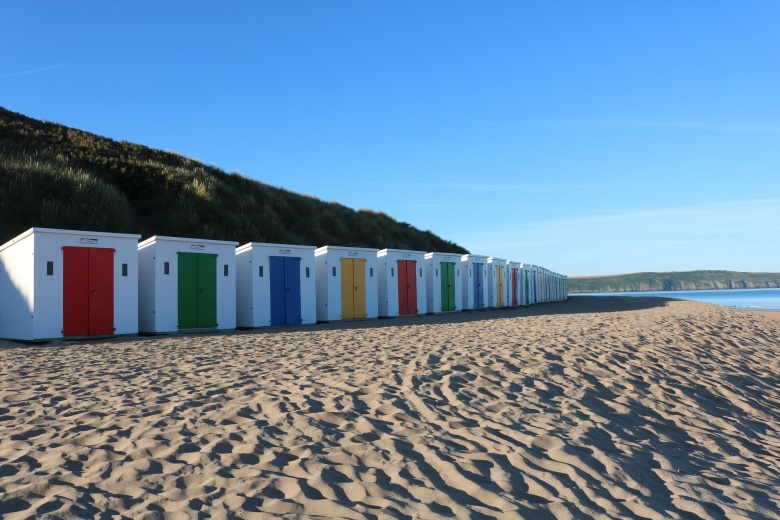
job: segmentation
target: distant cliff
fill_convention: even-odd
[[[603,276],[583,277],[572,277],[568,279],[569,293],[598,292],[662,291],[720,289],[771,288],[780,288],[780,273],[753,273],[729,271],[704,271],[670,272],[660,273],[650,272]]]

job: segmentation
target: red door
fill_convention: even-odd
[[[79,336],[112,334],[114,330],[114,285],[113,269],[114,249],[71,247],[65,246],[63,250],[63,336]]]
[[[399,314],[417,314],[418,311],[417,306],[416,268],[416,261],[410,260],[398,260],[398,288]]]
[[[512,277],[512,305],[517,307],[518,303],[518,269],[513,267],[511,271]]]

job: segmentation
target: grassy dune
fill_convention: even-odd
[[[243,243],[251,241],[317,245],[339,245],[380,248],[401,248],[430,251],[467,252],[463,247],[376,211],[365,209],[357,210],[258,182],[237,173],[229,174],[219,169],[179,155],[123,141],[117,141],[57,124],[37,120],[0,108],[0,222],[0,244],[33,226],[138,233],[145,237],[157,234],[237,241]]]

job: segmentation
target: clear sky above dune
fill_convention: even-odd
[[[0,3],[0,105],[10,110],[110,137],[173,151],[278,186],[357,208],[372,208],[459,243],[473,252],[537,264],[568,275],[702,269],[780,272],[780,1],[675,1],[337,2],[64,2],[34,1]]]

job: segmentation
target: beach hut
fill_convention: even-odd
[[[531,264],[524,264],[524,269],[526,289],[526,301],[525,305],[532,305],[536,303],[535,298],[536,292],[534,266]]]
[[[462,310],[462,295],[463,289],[461,277],[461,254],[453,253],[430,252],[425,255],[426,283],[427,312],[437,314],[442,312],[457,311]]]
[[[542,285],[542,301],[546,303],[550,302],[551,300],[550,271],[543,267],[541,275]]]
[[[148,333],[192,332],[201,330],[232,329],[236,327],[236,242],[161,236],[154,236],[138,244],[139,280],[139,332]]]
[[[487,305],[488,299],[488,278],[487,259],[489,257],[469,254],[465,254],[461,256],[461,267],[463,271],[462,282],[462,308],[465,310],[483,308]]]
[[[403,315],[425,314],[427,310],[426,298],[425,253],[420,251],[415,251],[395,249],[384,249],[377,252],[378,290],[378,316],[383,317],[392,317]]]
[[[533,288],[533,303],[536,304],[541,303],[541,295],[540,272],[540,267],[535,265],[532,266]]]
[[[33,227],[0,247],[0,337],[28,341],[138,333],[138,267],[137,246],[140,235],[39,228]]]
[[[530,296],[528,274],[528,267],[525,263],[521,263],[519,272],[520,280],[521,292],[522,296],[521,303],[522,306],[526,306],[530,304]]]
[[[515,307],[514,306],[522,305],[523,301],[523,294],[522,290],[523,286],[522,281],[522,263],[508,260],[506,265],[507,271],[507,282],[509,290],[507,305]]]
[[[248,243],[236,249],[236,326],[240,328],[252,328],[266,326],[307,324],[316,323],[316,296],[314,246],[291,245],[258,243]]]
[[[377,249],[355,248],[339,246],[324,246],[315,250],[316,284],[316,315],[318,321],[326,322],[349,319],[378,318],[378,294]]]
[[[507,260],[495,257],[488,257],[487,262],[488,275],[487,279],[488,291],[488,307],[497,308],[508,306],[508,286],[506,272],[507,274]]]

